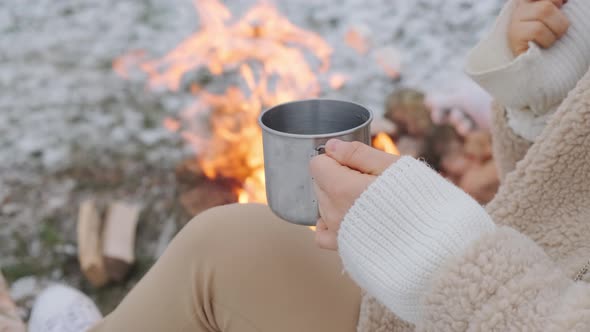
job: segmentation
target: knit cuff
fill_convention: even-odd
[[[529,107],[535,100],[528,95],[535,90],[528,91],[530,80],[533,68],[540,60],[539,48],[532,42],[528,51],[517,57],[513,55],[508,42],[508,29],[513,11],[516,5],[516,0],[510,0],[503,8],[491,32],[474,47],[468,54],[465,69],[466,73],[492,95],[502,105],[517,109]]]
[[[425,164],[410,157],[403,157],[383,173],[361,196],[346,215],[339,232],[338,239],[339,251],[346,270],[355,281],[371,295],[375,297],[401,318],[412,323],[418,322],[423,315],[421,301],[427,293],[431,280],[438,269],[451,258],[462,253],[471,242],[477,239],[484,233],[493,231],[496,227],[483,208],[465,193],[448,182]]]
[[[590,64],[590,38],[586,38],[590,27],[590,1],[569,1],[562,9],[564,13],[571,21],[571,26],[567,33],[549,49],[542,49],[531,41],[529,51],[515,58],[509,48],[507,36],[510,20],[516,1],[510,0],[503,9],[491,33],[478,44],[468,55],[466,67],[466,72],[495,98],[501,104],[507,108],[532,112],[536,117],[554,111],[561,102],[586,72]]]

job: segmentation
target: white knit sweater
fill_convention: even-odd
[[[450,258],[463,252],[465,248],[484,233],[493,231],[496,227],[483,208],[465,193],[443,178],[425,164],[410,157],[403,157],[382,174],[355,203],[346,216],[341,226],[338,237],[339,251],[346,270],[355,281],[371,295],[379,300],[402,319],[414,323],[420,321],[422,314],[421,300],[428,290],[429,283],[436,270]]]
[[[507,30],[516,0],[511,0],[506,4],[490,34],[479,43],[467,57],[466,72],[501,104],[507,108],[508,122],[511,128],[520,136],[532,142],[541,132],[550,116],[573,88],[590,66],[590,0],[570,0],[562,9],[572,24],[567,33],[549,49],[542,49],[532,42],[528,51],[515,58],[508,46]]]

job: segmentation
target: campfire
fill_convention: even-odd
[[[142,50],[131,51],[115,60],[112,68],[123,77],[128,78],[131,72],[138,70],[148,76],[148,87],[156,90],[187,91],[194,96],[193,101],[178,116],[165,119],[164,126],[180,135],[194,150],[196,158],[181,165],[179,173],[202,174],[209,182],[192,183],[192,188],[183,194],[181,200],[191,215],[211,206],[233,202],[247,203],[251,202],[266,203],[261,131],[256,120],[263,109],[283,102],[320,96],[324,88],[339,90],[350,78],[346,74],[330,72],[331,47],[319,35],[295,26],[273,6],[267,3],[260,3],[247,10],[243,16],[235,18],[219,0],[199,0],[194,3],[200,19],[200,28],[168,53],[159,58],[151,58]],[[385,117],[398,127],[396,131],[375,133],[373,146],[389,153],[423,156],[435,166],[441,162],[450,163],[447,154],[457,154],[457,149],[437,148],[441,141],[424,130],[433,130],[428,110],[413,109],[396,111],[387,100]],[[396,50],[385,47],[379,50],[376,61],[383,70],[383,74],[393,79],[399,79],[399,56]],[[361,56],[371,47],[363,27],[352,27],[342,40]],[[213,78],[215,89],[208,83],[186,79],[204,72]],[[460,141],[448,139],[450,145],[456,145]],[[393,138],[400,141],[400,148],[395,144]],[[463,176],[446,172],[458,179]]]
[[[188,85],[195,101],[176,118],[167,118],[164,124],[168,129],[178,132],[194,149],[200,171],[211,180],[231,180],[238,203],[266,202],[261,134],[257,119],[263,108],[288,101],[320,96],[321,88],[318,75],[328,75],[332,48],[318,35],[295,26],[274,7],[266,3],[257,4],[238,19],[233,19],[229,10],[219,0],[200,0],[194,2],[200,18],[201,28],[163,57],[149,60],[144,51],[133,51],[114,61],[114,70],[123,77],[128,77],[131,70],[138,68],[149,76],[149,88],[177,91],[183,88],[183,79],[190,73],[205,68],[213,76],[227,78],[228,73],[238,78],[221,93],[209,92],[206,87],[195,83]],[[349,78],[340,73],[333,73],[327,78],[331,89],[340,89]],[[379,146],[392,152],[396,152],[392,141],[384,142],[386,135],[378,137]]]

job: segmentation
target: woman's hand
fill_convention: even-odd
[[[400,157],[380,151],[358,142],[346,142],[332,139],[326,145],[326,154],[314,158],[311,162],[310,167],[312,176],[315,180],[314,185],[319,207],[320,217],[316,226],[316,242],[321,248],[337,250],[337,235],[340,225],[346,214],[356,200],[380,174]]]
[[[516,0],[515,6],[508,29],[508,36],[509,46],[515,57],[529,50],[529,42],[534,42],[543,48],[549,48],[566,33],[570,25],[570,21],[560,9],[568,0]]]

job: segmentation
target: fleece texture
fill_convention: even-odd
[[[347,214],[339,230],[338,240],[340,256],[349,275],[369,293],[373,294],[401,318],[410,322],[418,322],[423,319],[424,307],[420,301],[428,291],[429,285],[435,274],[447,260],[464,252],[469,245],[487,232],[494,232],[496,227],[487,213],[474,199],[435,172],[424,163],[406,155],[388,168],[361,196]]]
[[[493,221],[499,226],[496,231],[484,234],[460,254],[445,262],[436,273],[426,294],[421,300],[424,307],[424,317],[414,326],[401,320],[371,297],[364,296],[358,328],[358,332],[403,331],[507,331],[511,330],[576,331],[590,331],[590,288],[588,275],[580,282],[573,282],[574,275],[590,258],[590,71],[580,81],[560,106],[536,141],[527,151],[525,142],[519,140],[505,123],[505,110],[498,107],[494,118],[495,151],[503,179],[499,192],[486,208]]]

